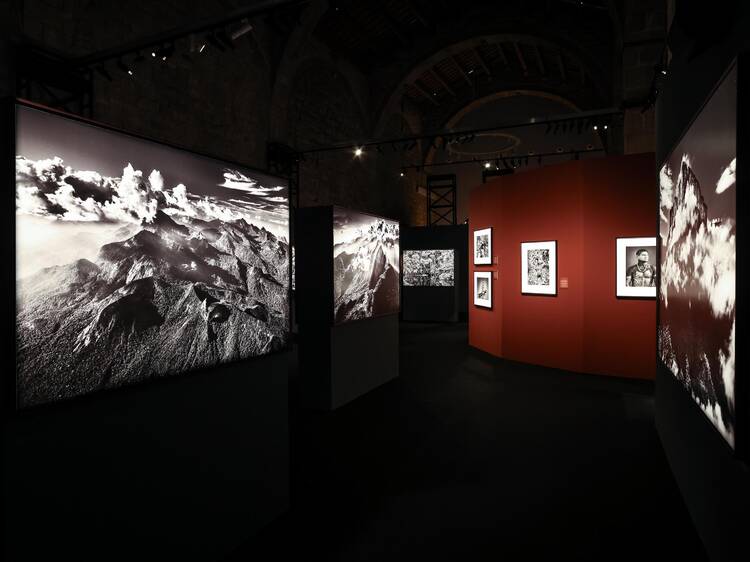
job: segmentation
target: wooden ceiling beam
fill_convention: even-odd
[[[455,55],[451,55],[450,58],[451,60],[465,80],[469,86],[473,88],[474,86],[473,82],[460,63],[457,59]]]
[[[437,69],[433,67],[429,69],[430,74],[434,77],[449,94],[454,97],[457,97],[455,92],[440,75]]]
[[[528,76],[528,67],[526,63],[525,59],[518,43],[514,41],[513,45],[518,61],[522,69],[524,76]]]
[[[563,58],[561,53],[557,52],[557,60],[558,66],[563,83],[567,81],[567,75]]]
[[[487,75],[491,77],[492,73],[488,65],[481,54],[477,48],[473,48],[472,50],[475,56],[479,62],[483,70]]]
[[[424,16],[418,6],[411,0],[407,0],[407,4],[409,8],[413,14],[423,27],[429,30],[432,26],[431,22]]]
[[[422,96],[429,100],[432,104],[436,106],[436,107],[440,105],[439,101],[435,99],[435,96],[429,93],[415,81],[412,84]]]
[[[509,60],[502,45],[503,44],[497,43],[495,45],[497,48],[500,56],[506,69],[510,68]]]
[[[542,56],[541,50],[538,45],[539,44],[534,43],[533,46],[537,63],[537,65],[542,76],[546,76],[546,70]]]
[[[380,11],[384,18],[387,27],[392,34],[396,37],[403,47],[412,47],[412,42],[402,30],[398,21],[394,17],[389,14],[384,6]]]

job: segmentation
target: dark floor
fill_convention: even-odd
[[[291,558],[352,561],[395,560],[648,560],[660,558],[675,560],[707,560],[672,476],[653,424],[652,383],[596,377],[495,360],[468,348],[465,326],[403,324],[402,328],[400,377],[333,413],[311,412],[292,406],[291,435],[291,510],[225,561]]]

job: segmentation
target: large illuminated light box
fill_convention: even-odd
[[[16,397],[18,407],[32,406],[284,350],[289,340],[289,203],[287,182],[238,164],[214,159],[24,104],[15,105],[15,201],[15,273],[17,314]]]
[[[400,226],[397,221],[337,206],[299,208],[295,213],[296,286],[301,389],[304,402],[311,407],[325,410],[336,409],[398,375],[398,316],[400,304]]]
[[[335,206],[333,210],[333,252],[334,286],[333,318],[336,324],[399,313],[399,222]]]
[[[660,360],[690,395],[695,403],[732,449],[737,449],[746,407],[746,372],[737,369],[737,214],[737,126],[738,69],[734,64],[719,83],[662,165],[659,172],[660,195],[659,215],[660,237],[660,285],[658,295],[658,347]]]

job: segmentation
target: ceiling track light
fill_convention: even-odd
[[[175,50],[174,45],[170,43],[164,46],[158,50],[157,54],[161,59],[164,62],[173,55]]]
[[[240,37],[245,34],[253,30],[253,25],[247,20],[243,20],[240,25],[236,30],[232,32],[230,36],[233,41],[236,41]]]
[[[129,74],[127,75],[133,76],[133,72],[131,68],[127,65],[120,59],[118,59],[116,64],[119,69],[123,72]]]

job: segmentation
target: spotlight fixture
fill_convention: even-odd
[[[491,165],[490,162],[485,162],[484,165],[485,168],[488,169],[492,166]]]
[[[603,129],[606,130],[608,129],[608,125],[604,124],[606,125],[603,125]]]
[[[155,58],[157,55],[156,50],[152,50],[151,53],[152,58]]]
[[[199,49],[199,53],[203,53],[206,47],[206,43],[204,41],[201,45]]]
[[[359,147],[356,147],[354,151],[354,156],[357,157],[361,157],[363,153],[363,149]]]
[[[598,125],[594,125],[593,128],[594,131],[597,131],[598,129]]]
[[[174,54],[175,49],[173,44],[168,44],[158,50],[158,54],[163,62],[164,62],[170,57]]]
[[[400,173],[400,177],[402,177],[402,179],[405,175],[404,171],[401,171]]]
[[[118,59],[117,63],[116,63],[118,68],[123,72],[129,74],[127,75],[133,76],[133,72],[131,68],[127,65],[120,59]]]
[[[240,27],[233,31],[230,36],[233,41],[235,41],[240,37],[245,34],[253,30],[253,25],[246,19],[241,22]]]

